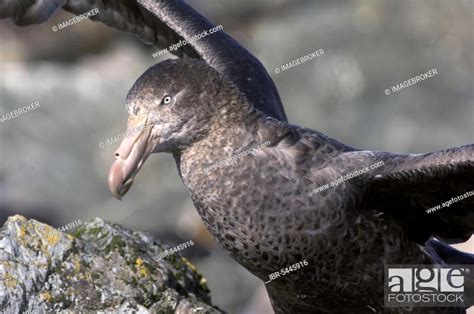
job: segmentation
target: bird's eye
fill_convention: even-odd
[[[162,99],[162,105],[168,105],[172,103],[172,97],[168,95],[166,96]]]

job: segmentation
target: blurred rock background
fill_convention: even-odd
[[[63,11],[46,24],[19,29],[8,20],[0,20],[0,116],[36,101],[40,101],[40,108],[0,124],[0,223],[14,213],[42,220],[58,227],[78,219],[85,221],[98,217],[136,229],[151,232],[162,239],[177,244],[193,239],[197,245],[181,252],[208,278],[213,303],[231,313],[269,313],[267,297],[260,282],[223,252],[202,227],[185,188],[179,179],[171,155],[155,155],[148,160],[123,203],[113,199],[106,185],[106,175],[118,144],[100,149],[99,144],[124,131],[126,126],[125,96],[136,79],[150,66],[157,62],[151,55],[156,50],[132,36],[90,21],[84,21],[53,33],[51,27],[73,16]],[[275,81],[291,122],[321,131],[347,144],[364,149],[409,153],[421,153],[474,142],[474,53],[474,2],[469,0],[433,0],[341,1],[289,0],[229,1],[193,0],[191,4],[238,40],[261,60]],[[383,90],[434,68],[439,75],[387,96]],[[276,75],[275,68],[321,48],[326,52],[322,56]],[[472,240],[462,249],[474,251]]]

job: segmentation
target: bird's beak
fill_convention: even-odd
[[[154,147],[151,138],[151,132],[152,128],[146,123],[147,121],[146,117],[139,117],[134,116],[129,117],[128,124],[127,137],[125,137],[115,154],[116,161],[114,162],[109,171],[108,178],[108,185],[110,190],[115,197],[120,200],[128,191],[133,183],[134,177],[139,171],[145,161],[152,152]]]

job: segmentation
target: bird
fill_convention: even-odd
[[[468,240],[474,231],[474,197],[470,197],[474,189],[474,144],[423,154],[402,154],[358,149],[342,143],[320,132],[289,123],[275,84],[259,60],[223,30],[193,41],[195,35],[217,27],[182,0],[136,0],[99,1],[61,0],[0,1],[0,18],[11,17],[17,25],[43,24],[60,8],[77,15],[97,8],[100,13],[89,18],[137,36],[143,41],[164,50],[182,41],[187,43],[169,51],[178,58],[161,61],[149,68],[137,80],[127,95],[128,130],[137,130],[124,139],[115,153],[115,159],[109,171],[108,184],[113,195],[120,200],[129,191],[143,164],[153,153],[170,153],[175,160],[178,172],[198,212],[209,231],[235,260],[265,283],[275,313],[403,313],[408,310],[414,313],[464,313],[463,307],[388,307],[384,305],[385,265],[433,265],[474,264],[474,255],[458,251],[448,245]]]

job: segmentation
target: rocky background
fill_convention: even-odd
[[[158,155],[149,158],[123,202],[113,199],[106,185],[106,176],[118,143],[101,149],[100,144],[124,131],[126,125],[125,96],[136,79],[150,66],[159,61],[150,55],[157,50],[145,45],[132,36],[90,21],[84,21],[53,33],[51,28],[73,16],[61,12],[45,25],[23,28],[14,27],[10,21],[0,20],[0,116],[35,101],[40,101],[40,108],[0,124],[0,223],[13,214],[21,214],[29,218],[38,218],[58,228],[76,220],[88,221],[98,216],[133,229],[146,231],[163,240],[176,245],[192,239],[197,244],[181,252],[207,277],[214,304],[231,313],[268,313],[268,300],[260,282],[225,254],[202,227],[170,156]],[[189,2],[242,43],[262,61],[275,81],[291,122],[321,131],[347,144],[364,149],[409,153],[421,153],[474,142],[474,69],[473,2],[461,0],[318,1],[314,0],[234,0],[226,1],[197,0]],[[384,90],[435,67],[439,75],[387,96]],[[278,74],[273,69],[319,49],[325,49],[323,56]],[[464,245],[464,249],[474,251],[472,242]]]

